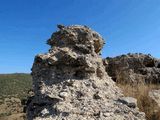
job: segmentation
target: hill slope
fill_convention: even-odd
[[[17,98],[22,98],[26,97],[27,91],[31,89],[32,83],[30,74],[16,73],[14,74],[0,74],[0,92],[1,90],[0,95],[1,97],[14,96],[19,97]]]

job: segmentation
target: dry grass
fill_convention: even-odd
[[[137,103],[140,110],[141,111],[145,112],[146,116],[146,119],[149,120],[160,120],[160,109],[157,105],[148,95],[149,91],[153,89],[160,89],[160,85],[141,85],[143,84],[139,85],[126,85],[118,84],[118,85],[122,90],[123,91],[125,96],[130,96],[136,98],[138,103]]]

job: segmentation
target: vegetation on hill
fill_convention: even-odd
[[[25,113],[23,113],[24,105],[22,105],[21,101],[25,101],[29,95],[29,92],[27,91],[30,91],[32,87],[32,80],[30,74],[18,73],[14,73],[16,74],[0,74],[0,120],[10,120],[14,119],[23,120],[25,119]]]
[[[12,96],[20,98],[25,98],[27,95],[28,90],[30,90],[32,86],[32,82],[30,74],[16,73],[14,74],[0,74],[0,96],[1,98],[12,97]]]

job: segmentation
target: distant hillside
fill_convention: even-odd
[[[30,90],[32,86],[32,82],[30,74],[18,73],[14,73],[16,74],[0,74],[0,97],[3,98],[11,96],[16,96],[20,98],[22,98],[26,97],[28,90]]]

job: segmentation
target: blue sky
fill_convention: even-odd
[[[48,51],[49,46],[45,44],[47,40],[56,29],[56,24],[62,24],[66,25],[77,24],[86,25],[90,27],[100,33],[106,41],[106,44],[103,49],[102,54],[103,57],[114,56],[131,52],[135,53],[136,52],[149,53],[156,57],[160,58],[160,49],[159,45],[160,41],[160,0],[1,0],[0,3],[0,56],[0,73],[28,72],[30,72],[35,55],[39,53],[44,53]]]

